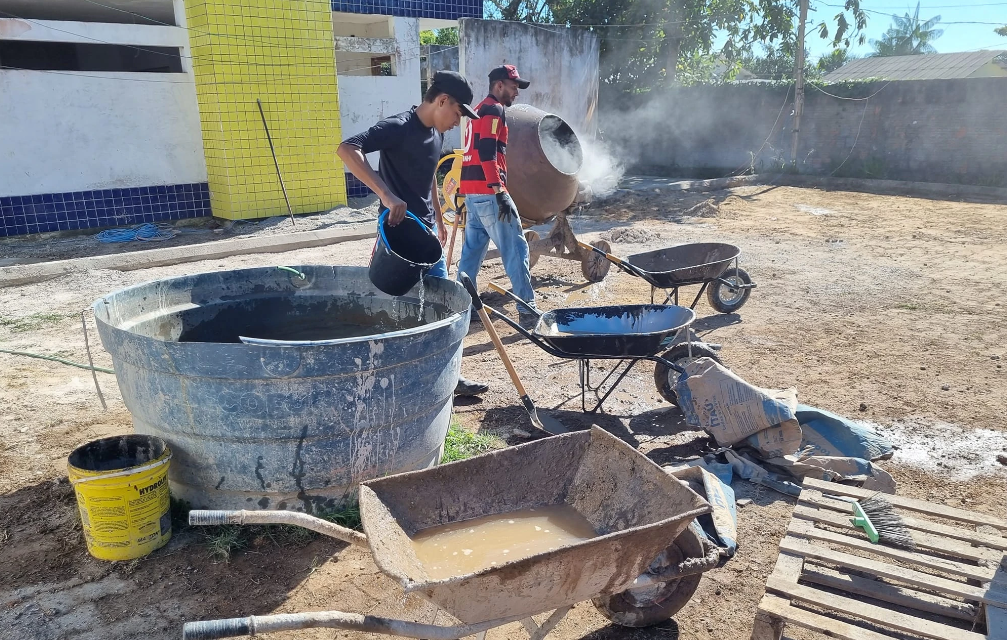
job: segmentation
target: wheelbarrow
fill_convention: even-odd
[[[596,413],[638,362],[644,360],[655,361],[655,384],[661,396],[670,403],[678,405],[675,387],[684,371],[683,366],[693,358],[708,357],[721,362],[716,352],[719,346],[688,339],[688,329],[697,316],[692,309],[674,305],[621,305],[557,309],[543,313],[495,283],[490,283],[489,288],[510,298],[538,316],[535,326],[529,331],[500,311],[488,306],[483,306],[537,346],[553,356],[578,360],[582,410],[587,413]],[[598,386],[591,387],[591,361],[597,359],[618,361]],[[586,396],[588,391],[601,396],[589,412],[586,407]],[[609,380],[618,373],[615,381],[601,394]],[[683,331],[687,333],[685,341],[678,339]]]
[[[649,626],[666,620],[683,607],[697,588],[700,574],[721,564],[721,551],[695,531],[694,519],[711,511],[711,504],[630,446],[597,427],[584,431],[551,437],[421,471],[400,474],[363,483],[358,491],[363,534],[310,515],[283,511],[190,511],[190,525],[296,524],[355,545],[368,546],[377,567],[399,583],[405,593],[417,593],[461,622],[456,626],[441,626],[334,611],[256,616],[186,623],[182,632],[185,640],[205,640],[322,627],[432,640],[451,640],[473,635],[482,638],[492,628],[521,621],[533,640],[542,640],[576,603],[589,599],[609,619],[624,626]],[[584,516],[598,535],[592,538],[470,573],[444,579],[432,579],[414,554],[411,538],[421,531],[445,524],[553,505],[567,505]],[[530,616],[553,611],[542,625],[535,623]]]
[[[700,284],[700,289],[689,308],[694,309],[705,290],[710,305],[719,313],[734,313],[743,306],[756,286],[746,271],[738,266],[739,248],[733,245],[722,243],[698,243],[681,245],[633,255],[624,259],[610,254],[595,246],[578,243],[581,249],[592,251],[602,256],[630,275],[642,278],[651,285],[651,303],[655,302],[655,293],[659,288],[667,293],[664,303],[679,304],[679,287]]]

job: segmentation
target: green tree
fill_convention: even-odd
[[[923,22],[919,18],[920,5],[919,1],[912,17],[907,12],[904,17],[893,16],[893,23],[885,33],[880,40],[870,40],[871,44],[874,48],[873,56],[878,57],[913,55],[935,53],[936,50],[931,43],[943,35],[943,30],[934,28],[939,23],[941,16],[935,16]]]
[[[800,0],[486,0],[486,16],[501,19],[584,27],[597,32],[601,40],[602,81],[623,89],[641,91],[673,82],[680,73],[691,81],[705,74],[711,53],[731,63],[749,52],[754,44],[761,43],[773,47],[785,44],[792,46],[796,38],[795,24]],[[866,26],[866,14],[860,8],[860,0],[846,0],[843,10],[836,15],[833,33],[825,24],[819,26],[819,34],[836,44],[849,41]],[[720,51],[713,51],[713,41],[717,34],[727,34],[727,42]]]
[[[445,45],[450,46],[459,44],[458,28],[454,27],[444,28],[434,30],[426,30],[420,32],[420,41],[421,45]]]
[[[838,48],[827,54],[825,54],[820,57],[816,65],[819,72],[823,75],[835,70],[841,67],[847,63],[860,57],[849,53],[847,49]]]
[[[1006,37],[1007,37],[1007,25],[1004,26],[996,29],[995,28],[995,32],[999,35]]]
[[[793,78],[796,63],[793,46],[783,45],[779,47],[764,47],[761,55],[746,54],[740,60],[740,66],[754,74],[761,79],[778,80]],[[806,79],[811,80],[821,75],[817,66],[811,63],[809,53],[806,49],[805,58],[804,75]]]

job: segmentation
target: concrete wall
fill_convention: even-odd
[[[843,98],[871,98],[867,101],[834,98],[808,87],[797,153],[800,172],[937,182],[958,182],[993,185],[1007,183],[1007,121],[1003,117],[1003,105],[1007,103],[1007,78],[881,82],[846,88],[834,85],[825,90]],[[682,88],[634,99],[628,96],[604,94],[599,122],[605,139],[615,145],[625,162],[636,165],[638,170],[697,175],[699,169],[709,169],[709,177],[755,165],[756,169],[769,171],[790,159],[793,89],[760,85],[731,85]]]
[[[464,18],[460,22],[460,71],[471,81],[477,97],[488,92],[488,71],[504,63],[516,65],[521,75],[533,82],[528,89],[521,92],[518,102],[531,105],[560,116],[580,134],[593,137],[597,126],[596,117],[599,81],[599,39],[593,34],[584,30],[558,27],[554,30],[535,25]]]
[[[339,75],[340,114],[343,134],[348,137],[366,129],[382,118],[408,110],[421,101],[420,88],[420,63],[419,20],[415,18],[396,18],[387,18],[392,24],[392,34],[396,43],[396,53],[393,57],[394,76]],[[377,167],[377,154],[371,154],[370,162]],[[336,51],[337,65],[345,53]]]

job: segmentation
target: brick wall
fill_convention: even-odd
[[[825,88],[833,97],[808,86],[797,157],[800,172],[921,181],[1007,186],[1007,78],[979,78],[975,79],[883,82]],[[604,136],[620,150],[626,161],[640,171],[659,171],[671,175],[678,173],[708,177],[742,171],[753,164],[758,171],[772,171],[790,158],[793,88],[750,84],[682,88],[638,98],[602,93],[600,121]],[[870,97],[868,101],[841,99]]]

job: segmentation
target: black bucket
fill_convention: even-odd
[[[369,266],[368,276],[373,285],[389,295],[398,296],[404,295],[418,283],[426,271],[427,271],[442,258],[442,248],[438,239],[428,227],[419,220],[413,213],[407,212],[405,219],[395,227],[386,224],[388,212],[387,208],[378,218],[378,233]]]

